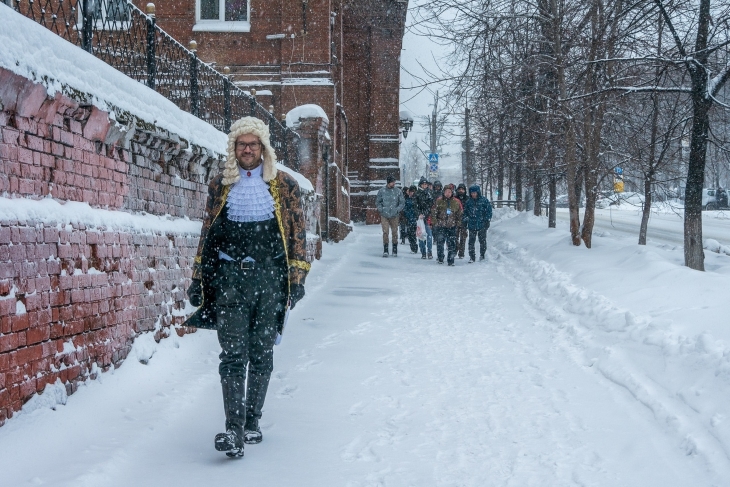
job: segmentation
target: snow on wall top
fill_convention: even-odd
[[[294,177],[297,182],[299,186],[301,191],[305,193],[310,193],[314,192],[314,188],[311,182],[305,177],[301,174],[277,162],[277,169],[285,172]]]
[[[69,88],[92,96],[91,104],[115,116],[117,110],[127,111],[147,122],[176,134],[192,143],[221,154],[226,152],[227,136],[206,122],[182,110],[169,100],[141,83],[130,78],[109,65],[63,39],[51,31],[11,9],[3,7],[0,17],[0,35],[2,46],[0,50],[0,66],[16,74],[32,80],[45,86],[51,95]]]
[[[102,228],[150,233],[199,234],[202,225],[201,221],[193,221],[186,218],[177,218],[165,217],[148,214],[133,214],[122,211],[107,210],[91,207],[86,203],[68,201],[63,204],[51,198],[37,200],[22,198],[8,198],[0,197],[0,220],[36,221],[48,224],[66,225],[76,223],[81,223],[90,228]]]
[[[323,109],[319,105],[313,104],[306,104],[304,105],[298,106],[289,111],[286,115],[286,123],[288,127],[294,127],[298,125],[300,118],[323,118],[329,125],[329,119]]]

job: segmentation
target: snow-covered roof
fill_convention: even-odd
[[[329,124],[329,119],[323,108],[315,104],[306,104],[295,107],[286,114],[286,122],[288,127],[296,126],[298,123],[300,118],[322,118]]]
[[[4,8],[0,20],[0,67],[44,85],[52,97],[58,91],[70,96],[74,91],[90,98],[86,101],[100,109],[109,112],[112,117],[121,112],[128,112],[148,123],[174,133],[192,143],[222,154],[226,152],[227,136],[206,122],[182,110],[163,96],[141,83],[130,78],[104,62],[65,40],[54,33],[10,8]]]

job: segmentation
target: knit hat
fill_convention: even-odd
[[[457,191],[458,189],[462,189],[466,190],[467,189],[465,184],[464,183],[460,183],[457,187]]]
[[[277,160],[275,152],[270,142],[270,134],[269,127],[261,120],[255,117],[246,116],[238,120],[232,125],[228,136],[227,153],[227,157],[223,172],[223,176],[222,185],[230,185],[236,183],[240,179],[239,166],[235,154],[235,146],[236,140],[240,135],[250,134],[258,137],[262,145],[262,152],[263,164],[262,177],[265,182],[268,182],[275,178],[277,173],[276,164]]]
[[[392,176],[388,176],[386,180],[388,184],[392,182],[394,182],[397,180]]]
[[[443,187],[442,183],[438,180],[435,180],[437,181],[434,181],[433,186],[435,187],[439,186],[437,187]]]
[[[419,186],[425,183],[427,183],[428,185],[429,181],[426,178],[422,176],[419,181]]]

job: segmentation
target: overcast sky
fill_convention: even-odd
[[[447,91],[446,84],[438,83],[423,88],[424,81],[431,82],[435,80],[425,71],[439,72],[440,61],[448,51],[447,47],[438,45],[426,36],[414,33],[412,28],[413,20],[412,12],[417,0],[409,5],[409,11],[401,56],[401,75],[400,110],[407,110],[414,116],[414,126],[405,143],[410,145],[415,139],[422,150],[427,153],[429,133],[428,128],[425,124],[425,117],[431,114],[433,108],[434,94],[438,89],[442,95]],[[451,142],[446,141],[442,152],[440,160],[441,177],[444,183],[456,183],[461,182],[461,162],[460,145],[464,127],[451,125],[451,129],[459,136]],[[451,117],[455,123],[458,117]]]

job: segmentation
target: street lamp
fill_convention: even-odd
[[[404,140],[407,136],[407,135],[413,126],[414,121],[412,115],[406,110],[404,110],[399,112],[399,123],[400,131],[403,135]]]

